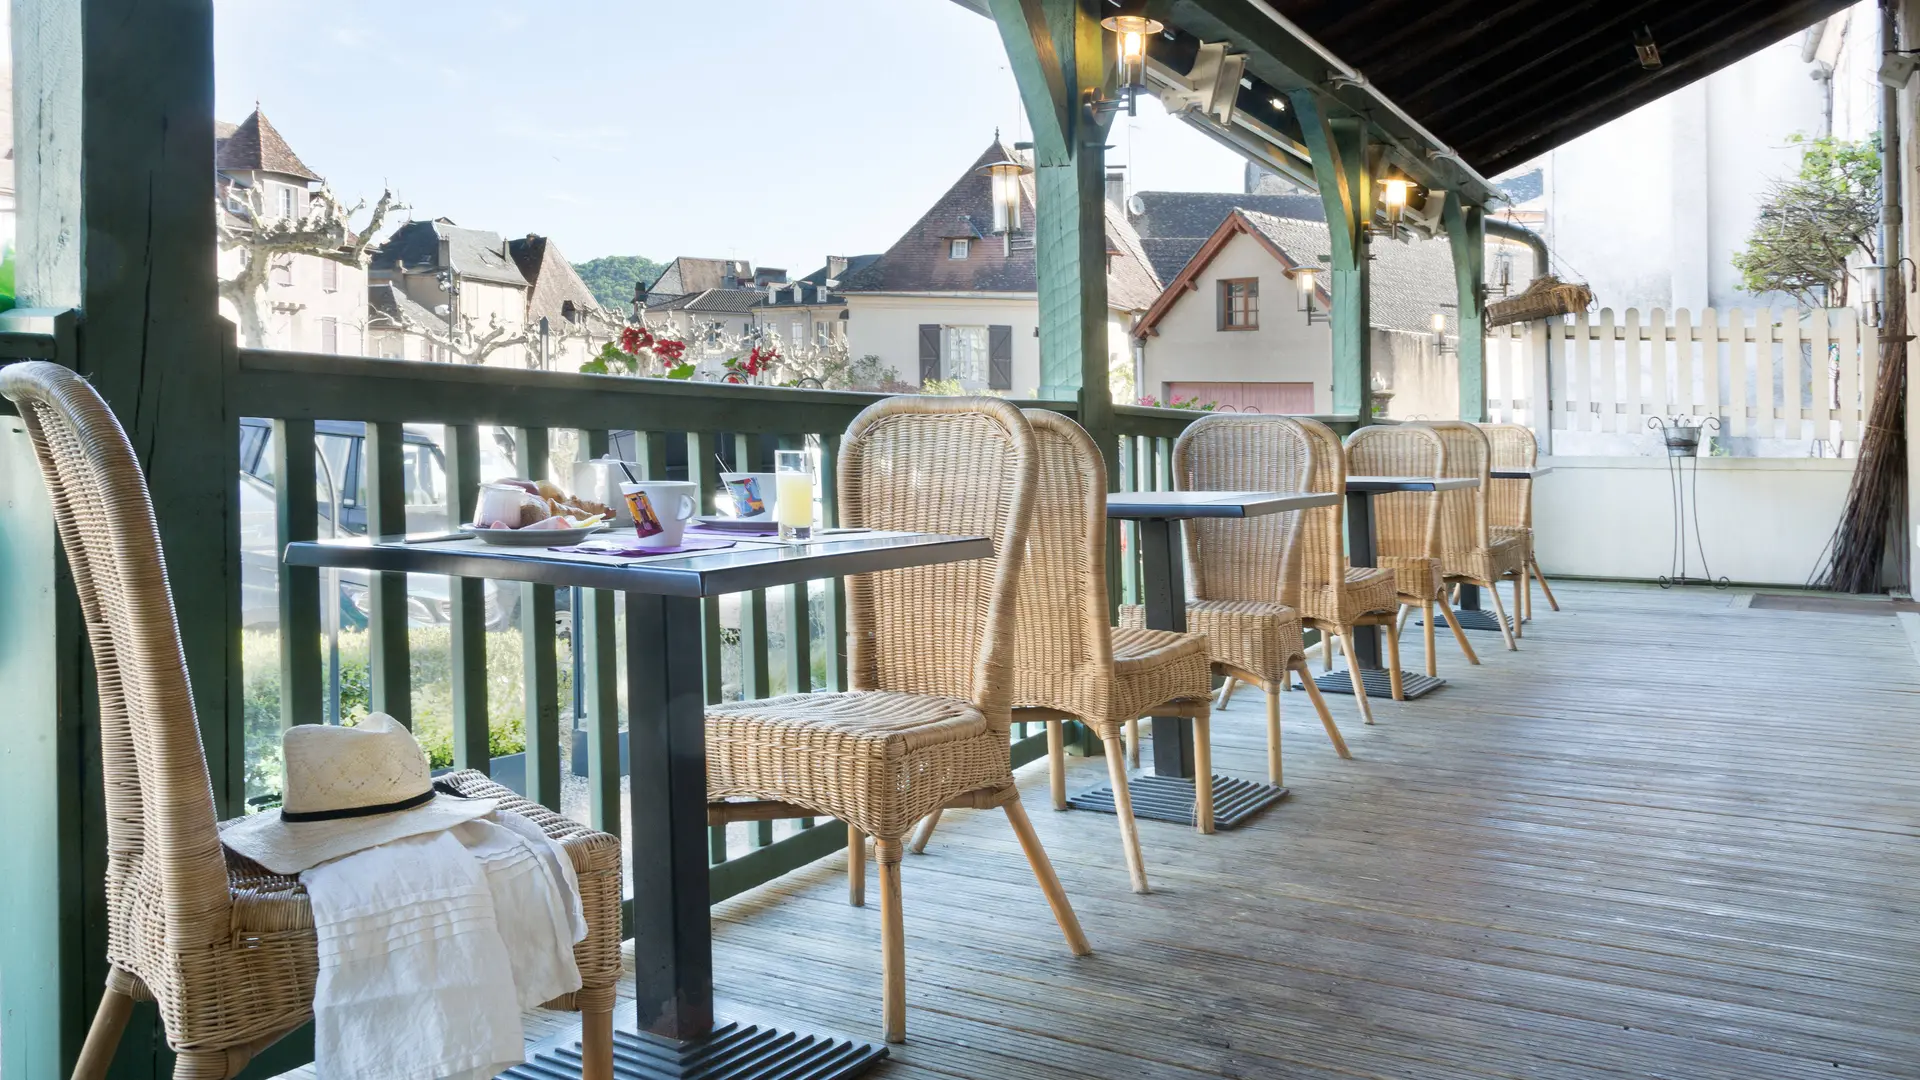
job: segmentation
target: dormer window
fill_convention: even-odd
[[[970,242],[969,238],[954,238],[949,240],[949,259],[954,260],[966,260],[969,256]]]

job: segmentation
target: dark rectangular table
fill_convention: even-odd
[[[406,544],[398,537],[289,544],[284,557],[289,565],[422,573],[626,592],[627,682],[630,711],[630,811],[625,840],[632,877],[636,1031],[617,1031],[615,1075],[632,1080],[798,1076],[827,1080],[858,1075],[888,1055],[884,1046],[843,1037],[781,1030],[757,1023],[717,1020],[713,1005],[701,598],[838,576],[991,556],[988,538],[911,534],[878,534],[795,545],[747,541],[725,550],[636,558],[560,556],[543,548],[492,547],[475,540]],[[581,1075],[577,1049],[540,1055],[504,1075],[542,1080]]]
[[[1346,481],[1346,516],[1349,565],[1356,567],[1377,566],[1376,544],[1371,501],[1374,495],[1395,492],[1456,490],[1479,487],[1479,480],[1472,478],[1349,476]],[[1354,640],[1356,655],[1347,661],[1359,668],[1368,697],[1391,698],[1391,679],[1383,665],[1380,641],[1380,627],[1355,627]],[[1403,696],[1408,699],[1418,698],[1445,684],[1445,680],[1402,669]],[[1333,671],[1316,678],[1316,685],[1325,693],[1354,693],[1350,675]]]
[[[1137,521],[1143,567],[1143,607],[1148,628],[1185,632],[1186,626],[1186,588],[1184,582],[1184,553],[1178,541],[1177,521],[1192,519],[1246,518],[1335,504],[1337,496],[1329,494],[1257,492],[1127,492],[1108,495],[1107,518]],[[1196,791],[1194,780],[1195,761],[1192,722],[1185,717],[1153,717],[1152,722],[1153,773],[1130,778],[1129,785],[1135,817],[1193,825]],[[1264,783],[1216,775],[1213,779],[1216,829],[1230,829],[1285,795],[1288,790]],[[1069,806],[1112,814],[1115,808],[1110,784],[1069,798]]]

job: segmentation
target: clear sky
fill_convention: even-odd
[[[997,32],[989,21],[947,0],[711,0],[684,5],[652,0],[551,0],[547,3],[338,1],[321,6],[284,0],[217,0],[217,116],[237,123],[257,101],[303,160],[348,200],[377,198],[384,182],[421,217],[440,217],[507,235],[548,234],[576,261],[607,254],[733,256],[806,274],[826,256],[885,250],[986,147],[997,127],[1023,139],[1026,125]],[[1117,122],[1109,163],[1131,164],[1135,189],[1241,190],[1241,160],[1144,100],[1137,120]]]

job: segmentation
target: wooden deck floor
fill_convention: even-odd
[[[1559,615],[1540,606],[1517,655],[1475,633],[1485,665],[1469,669],[1443,641],[1442,672],[1454,685],[1415,703],[1376,703],[1377,726],[1361,728],[1350,698],[1330,697],[1356,759],[1335,759],[1302,693],[1286,697],[1289,800],[1244,829],[1207,838],[1158,822],[1141,824],[1153,896],[1129,894],[1111,818],[1046,810],[1044,774],[1023,771],[1027,802],[1097,952],[1069,957],[1000,815],[950,813],[926,855],[906,862],[909,1039],[875,1075],[906,1078],[1205,1077],[1684,1077],[1693,1080],[1920,1074],[1920,664],[1896,618],[1744,609],[1735,594],[1567,583]],[[868,1037],[878,1036],[878,910],[847,907],[841,861],[832,859],[715,908],[721,1010]],[[1222,772],[1259,775],[1264,768],[1258,696],[1245,693],[1215,721],[1216,764]],[[1073,784],[1091,786],[1101,766],[1076,759]]]

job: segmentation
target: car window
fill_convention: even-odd
[[[444,470],[435,446],[409,443],[404,447],[403,462],[403,479],[407,506],[437,506],[442,505],[444,485]]]
[[[347,505],[351,505],[355,484],[348,470],[353,446],[357,439],[349,435],[321,433],[316,438],[318,452],[327,467],[321,478],[317,497],[325,503],[335,494]],[[330,493],[326,487],[326,475],[331,475],[332,480],[341,489],[336,493]]]
[[[240,463],[242,471],[271,483],[273,479],[273,456],[271,450],[271,427],[243,424],[240,429]]]

